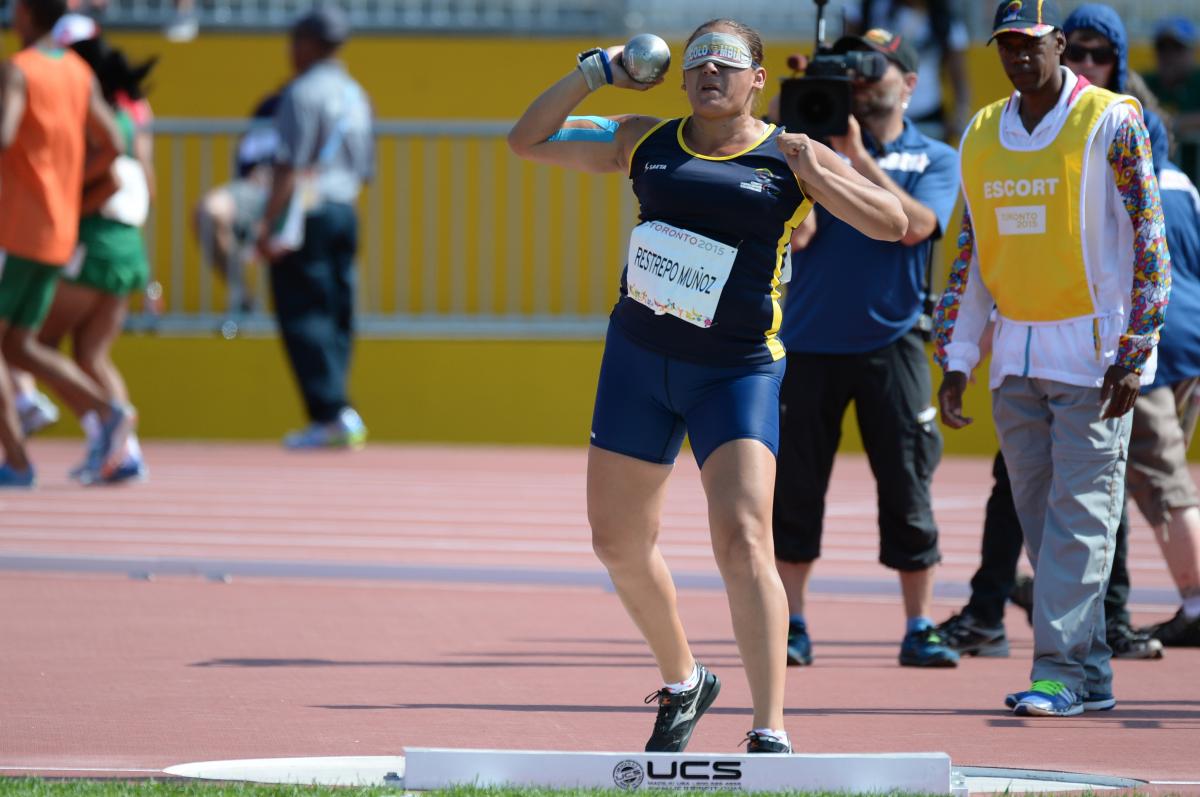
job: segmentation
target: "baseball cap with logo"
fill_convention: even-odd
[[[1013,32],[1035,37],[1045,36],[1062,25],[1062,18],[1054,0],[1002,0],[995,14],[992,35],[989,42],[1002,33]]]
[[[918,68],[918,56],[915,48],[904,37],[881,28],[874,28],[859,36],[845,36],[836,41],[832,48],[834,53],[843,53],[853,50],[869,49],[880,53],[895,63],[906,73],[916,72]]]

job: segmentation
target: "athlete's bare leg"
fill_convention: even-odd
[[[588,459],[587,490],[588,515],[592,530],[593,549],[605,567],[624,606],[648,643],[658,665],[664,684],[682,681],[691,675],[695,664],[677,611],[675,586],[657,544],[661,513],[667,479],[673,467],[647,462],[591,446]]]
[[[783,716],[788,618],[787,598],[775,563],[772,529],[772,514],[776,459],[761,441],[744,439],[725,443],[708,457],[700,473],[706,494],[714,554],[726,586],[735,636],[745,668],[754,707],[754,728],[785,729]]]

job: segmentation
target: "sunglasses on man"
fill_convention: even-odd
[[[1093,64],[1103,66],[1113,64],[1117,59],[1116,49],[1109,45],[1094,47],[1088,47],[1077,44],[1068,44],[1063,53],[1064,60],[1082,64],[1089,56]]]

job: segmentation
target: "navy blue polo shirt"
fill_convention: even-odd
[[[894,343],[915,326],[922,308],[924,275],[933,237],[914,246],[873,240],[838,219],[818,204],[814,209],[818,229],[806,248],[793,254],[793,276],[788,285],[780,336],[789,353],[857,354],[874,351]],[[958,153],[950,147],[923,134],[906,118],[903,132],[896,140],[880,148],[864,129],[863,137],[866,147],[889,177],[920,203],[932,209],[938,220],[937,238],[946,230],[957,196],[959,182]]]
[[[1158,174],[1168,248],[1171,258],[1172,289],[1158,348],[1158,363],[1155,381],[1151,388],[1166,386],[1200,375],[1200,195],[1185,174],[1170,163]]]

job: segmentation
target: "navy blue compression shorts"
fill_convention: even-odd
[[[636,344],[614,324],[609,323],[592,422],[591,445],[652,463],[673,464],[687,432],[696,461],[702,467],[708,456],[724,443],[738,439],[758,439],[777,455],[779,435],[779,397],[786,359],[764,364],[733,366],[708,366],[663,355]]]

